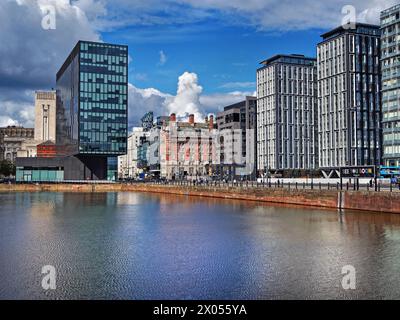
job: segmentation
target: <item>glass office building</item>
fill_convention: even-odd
[[[79,41],[57,74],[57,145],[63,145],[67,155],[76,156],[88,165],[88,175],[84,179],[110,179],[110,166],[106,163],[112,163],[114,158],[127,153],[128,111],[128,46],[91,42]],[[93,163],[97,163],[99,167],[92,167]],[[96,162],[94,157],[102,161]]]

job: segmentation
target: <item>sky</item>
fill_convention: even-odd
[[[218,112],[225,106],[240,101],[247,95],[255,95],[256,70],[262,60],[279,53],[315,56],[317,44],[321,34],[341,24],[346,13],[342,8],[349,5],[354,7],[357,21],[378,24],[380,11],[398,3],[398,0],[336,0],[326,1],[304,0],[128,0],[0,0],[0,126],[15,125],[34,127],[34,90],[49,90],[55,87],[55,74],[78,40],[101,41],[128,45],[130,58],[129,71],[129,127],[138,125],[141,117],[146,111],[154,111],[156,115],[166,115],[175,111],[182,118],[193,112],[198,120],[204,119],[205,115]],[[42,28],[43,21],[54,11],[55,29]]]

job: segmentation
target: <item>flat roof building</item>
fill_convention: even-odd
[[[386,166],[400,166],[400,4],[385,10],[381,14],[381,62],[382,84],[382,102],[383,124],[383,161]]]
[[[261,175],[273,170],[312,169],[317,168],[317,137],[316,133],[317,123],[316,92],[316,59],[295,54],[278,54],[260,63],[264,65],[257,70],[257,162],[258,170]]]
[[[235,177],[239,178],[256,179],[256,124],[257,98],[249,96],[245,100],[225,107],[223,111],[218,113],[216,117],[216,124],[220,137],[218,147],[218,165],[216,165],[216,175],[229,178]]]
[[[341,27],[336,28],[322,35],[323,41],[317,45],[318,91],[318,117],[319,165],[323,168],[350,166],[381,165],[382,155],[382,130],[381,125],[382,119],[380,89],[380,30],[379,26],[357,23],[354,29],[345,29]]]
[[[75,175],[66,173],[65,178],[76,180],[113,180],[117,178],[117,156],[126,154],[127,150],[128,120],[128,46],[112,44],[83,41],[79,41],[74,48],[56,75],[57,83],[56,97],[57,101],[56,134],[57,149],[62,145],[66,158],[73,157],[79,160],[84,170],[74,170]],[[33,165],[39,165],[40,160]]]

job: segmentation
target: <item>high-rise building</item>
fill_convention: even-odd
[[[46,181],[54,179],[73,180],[113,180],[117,178],[118,162],[116,157],[126,154],[127,148],[128,106],[128,46],[84,41],[79,41],[60,69],[57,74],[57,89],[56,145],[55,150],[62,150],[63,154],[53,158],[20,158],[17,162],[17,180],[22,181]]]
[[[107,164],[111,161],[113,166],[118,162],[114,159],[107,159],[126,154],[127,147],[128,95],[127,79],[128,75],[128,46],[83,41],[79,41],[57,74],[57,143],[68,146],[67,150],[70,154],[78,157],[88,165],[94,179],[106,179]]]
[[[385,10],[381,14],[381,59],[382,81],[382,102],[383,124],[383,161],[386,166],[400,166],[400,4]]]
[[[45,91],[39,91],[35,93],[35,141],[44,142],[49,141],[56,142],[56,91],[43,92]]]
[[[256,178],[256,114],[257,98],[249,96],[244,101],[225,107],[223,111],[218,113],[216,119],[217,128],[221,137],[218,151],[219,163],[216,167],[217,175],[224,176],[229,172],[228,177],[239,176],[247,178]]]
[[[379,26],[364,24],[356,24],[354,29],[336,28],[322,35],[323,41],[317,45],[318,89],[318,118],[319,164],[321,168],[332,168],[348,166],[380,165],[382,156],[382,140],[380,96],[380,62],[379,58],[380,46],[380,31]]]
[[[257,164],[259,173],[264,174],[271,170],[300,169],[313,169],[317,167],[316,130],[317,121],[316,98],[316,59],[293,54],[291,55],[276,55],[262,62],[262,67],[257,70],[257,155],[258,159]]]

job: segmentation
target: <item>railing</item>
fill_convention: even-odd
[[[388,192],[400,192],[400,185],[391,183],[383,183],[378,180],[376,185],[374,181],[366,183],[360,183],[359,181],[342,183],[339,182],[335,183],[326,182],[326,183],[319,182],[315,183],[311,182],[286,182],[276,181],[272,182],[270,181],[266,182],[246,181],[205,181],[205,182],[186,180],[181,180],[169,181],[163,180],[165,181],[133,182],[128,182],[131,184],[135,184],[139,183],[144,184],[149,184],[170,186],[189,187],[193,187],[197,186],[219,188],[230,188],[249,189],[260,188],[277,189],[300,190],[325,190],[348,191],[368,191],[379,192],[383,191]]]

